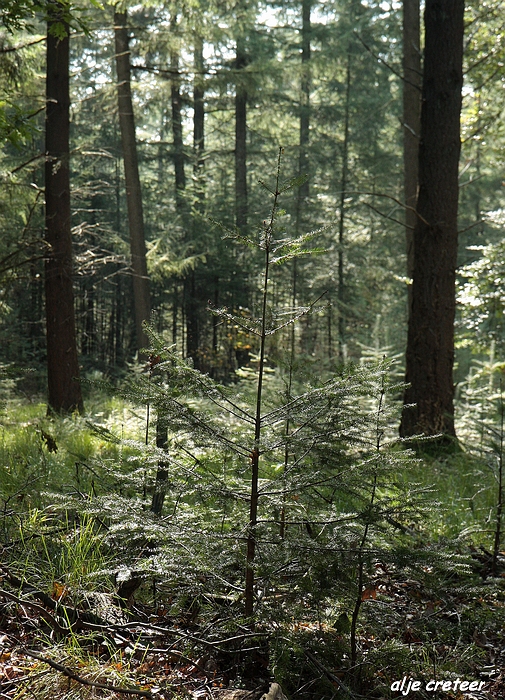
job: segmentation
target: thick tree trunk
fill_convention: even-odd
[[[414,259],[412,304],[409,322],[406,361],[406,381],[411,385],[405,392],[404,402],[416,406],[404,410],[400,430],[402,436],[407,437],[417,434],[455,436],[453,397],[454,324],[455,308],[455,276],[458,240],[457,220],[458,208],[458,167],[460,151],[460,125],[462,74],[464,0],[427,0],[425,12],[425,47],[419,161],[419,190],[417,208],[418,216],[414,231]]]
[[[415,210],[417,197],[418,177],[418,161],[420,126],[422,78],[420,42],[420,0],[404,0],[403,5],[403,149],[404,175],[404,199],[407,206],[405,214],[406,234],[407,274],[409,278],[413,278],[414,258],[413,233],[417,218]],[[411,298],[412,290],[409,286],[409,295]]]
[[[48,412],[83,412],[83,407],[76,342],[74,299],[72,280],[72,253],[69,160],[69,47],[68,26],[65,26],[66,37],[59,39],[51,33],[55,25],[62,22],[61,13],[67,8],[56,2],[49,2],[48,7],[47,63],[46,91],[45,184],[46,214],[45,223],[45,238],[48,248],[45,264],[45,287],[47,346],[48,392]]]
[[[247,90],[241,74],[247,63],[247,58],[241,40],[237,41],[235,65],[236,73],[235,114],[235,185],[236,227],[243,230],[247,225],[248,202],[247,181],[247,149],[246,145],[247,127]]]
[[[114,19],[116,62],[118,85],[118,108],[124,164],[127,205],[133,278],[134,308],[137,348],[139,350],[148,344],[148,339],[143,329],[143,322],[150,319],[150,294],[147,270],[142,198],[139,174],[133,109],[131,91],[131,76],[129,42],[126,21],[126,12],[114,12]]]

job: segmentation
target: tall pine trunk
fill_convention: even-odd
[[[425,12],[425,46],[419,160],[419,189],[414,237],[414,258],[412,303],[409,321],[406,361],[406,382],[411,384],[405,393],[404,402],[416,405],[404,410],[400,428],[401,435],[407,437],[417,434],[449,436],[449,440],[455,436],[453,396],[454,327],[455,307],[455,276],[458,242],[457,216],[458,212],[458,169],[460,150],[460,126],[464,17],[464,0],[427,0]]]
[[[309,170],[308,154],[310,127],[310,102],[311,80],[310,69],[311,47],[311,12],[312,0],[302,0],[301,63],[301,92],[300,115],[299,138],[299,170],[300,174],[308,174]],[[308,179],[298,188],[297,211],[297,224],[298,224],[304,204],[309,196],[309,181]]]
[[[417,219],[415,210],[417,197],[418,177],[418,162],[420,127],[422,78],[420,43],[420,0],[404,0],[403,5],[403,150],[404,176],[404,199],[407,206],[405,214],[407,262],[407,274],[409,278],[413,278],[414,260],[414,237],[413,233]],[[412,297],[412,290],[409,286],[409,297]]]
[[[185,164],[182,117],[180,84],[179,69],[179,56],[176,50],[172,50],[170,57],[170,62],[172,74],[171,87],[171,102],[172,124],[173,148],[173,156],[175,179],[176,206],[179,214],[183,216],[185,207],[184,195],[184,191],[186,187]],[[172,31],[174,31],[176,26],[176,18],[173,18],[171,24]]]
[[[193,106],[194,110],[193,125],[193,137],[194,159],[193,173],[195,185],[195,208],[199,213],[203,213],[205,194],[204,171],[205,163],[204,159],[205,135],[205,113],[204,96],[205,94],[204,71],[203,41],[201,36],[196,36],[194,50],[194,68],[195,72],[193,90]]]
[[[118,104],[119,117],[124,164],[125,179],[133,281],[134,308],[137,348],[139,350],[147,345],[148,340],[143,328],[143,322],[150,318],[150,293],[147,269],[142,197],[139,172],[131,89],[131,73],[129,43],[126,18],[126,12],[114,12],[114,19]]]
[[[82,412],[83,408],[76,340],[74,301],[72,278],[72,254],[69,155],[69,29],[64,17],[67,5],[52,1],[48,5],[45,148],[46,152],[45,175],[45,240],[48,248],[45,263],[45,288],[47,347],[48,393],[48,411],[57,413]],[[58,39],[54,32],[56,24],[65,28],[65,36]]]
[[[349,170],[350,113],[351,77],[351,47],[349,43],[347,54],[346,77],[344,114],[344,138],[342,146],[342,162],[340,186],[339,218],[338,231],[338,356],[340,362],[344,362],[346,358],[345,317],[344,315],[345,301],[344,249],[345,237],[345,205],[346,191],[348,186]]]

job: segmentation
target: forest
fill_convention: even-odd
[[[0,700],[145,697],[154,700],[390,700],[394,698],[496,700],[505,697],[505,156],[505,4],[498,0],[70,0],[0,0]]]

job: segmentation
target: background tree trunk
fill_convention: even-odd
[[[412,304],[409,322],[406,361],[406,381],[411,385],[405,392],[404,403],[416,405],[404,411],[400,428],[401,435],[407,437],[417,434],[455,436],[453,396],[454,325],[455,309],[455,275],[458,241],[457,217],[458,211],[458,167],[460,151],[460,126],[464,17],[464,0],[427,0],[425,12],[425,47],[419,161],[419,191],[417,208],[418,216],[414,231],[414,259]]]
[[[124,164],[127,205],[133,278],[134,309],[137,344],[137,350],[147,346],[148,339],[143,329],[143,321],[148,320],[150,315],[150,294],[147,270],[142,198],[139,174],[133,109],[131,91],[131,76],[129,42],[126,21],[126,12],[114,12],[114,19],[116,62],[118,85],[118,108]]]
[[[241,74],[247,62],[245,51],[241,39],[237,40],[235,67],[236,71],[235,119],[235,188],[236,210],[236,225],[240,230],[247,226],[248,195],[247,190],[247,163],[246,159],[247,153],[246,145],[247,125],[247,90]]]
[[[173,156],[175,176],[176,207],[179,214],[183,216],[185,207],[184,196],[184,192],[186,185],[185,166],[181,104],[180,82],[179,71],[179,56],[177,50],[172,50],[170,57],[170,64],[172,72],[171,89],[172,134],[173,136]],[[176,17],[171,20],[172,31],[175,31],[177,23]]]
[[[312,0],[302,0],[302,21],[301,42],[302,48],[301,59],[302,63],[301,72],[301,92],[300,115],[300,136],[299,169],[300,174],[309,174],[308,154],[310,127],[310,97],[311,81],[310,68],[311,46],[311,14]],[[298,188],[297,211],[297,223],[300,218],[301,210],[306,201],[309,196],[309,181],[308,179]]]
[[[69,169],[69,44],[68,26],[63,18],[65,7],[56,2],[49,2],[48,9],[46,98],[45,167],[45,238],[48,248],[45,264],[45,284],[48,386],[48,412],[83,412],[83,406],[76,341],[74,298],[72,280],[72,247]],[[64,23],[66,36],[58,39],[52,32],[55,24]]]
[[[345,304],[344,256],[345,212],[345,202],[349,171],[350,116],[351,74],[351,47],[349,43],[347,56],[345,98],[344,115],[344,140],[342,146],[342,162],[340,186],[339,218],[338,231],[338,357],[340,362],[346,361],[346,324],[344,312]]]
[[[403,5],[403,149],[404,175],[404,199],[407,206],[412,207],[405,212],[407,264],[407,275],[412,280],[414,265],[414,237],[413,233],[417,218],[415,211],[418,183],[418,164],[420,125],[422,77],[420,43],[420,5],[419,0],[404,0]],[[412,289],[409,285],[409,296],[411,301]]]
[[[193,172],[195,184],[195,208],[199,213],[203,213],[205,194],[204,172],[205,162],[203,156],[204,152],[205,105],[204,100],[205,94],[204,71],[203,41],[201,36],[196,36],[194,50],[194,67],[195,73],[193,91],[193,105],[194,109],[193,128],[194,168]]]

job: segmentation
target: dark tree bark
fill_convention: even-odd
[[[48,249],[45,265],[45,288],[47,347],[48,393],[48,411],[57,413],[82,412],[83,408],[76,340],[74,297],[72,281],[72,252],[69,162],[69,30],[63,14],[69,8],[57,2],[48,2],[48,11],[45,148],[46,152],[45,175],[45,238]],[[65,26],[66,36],[58,39],[53,33],[55,25],[61,23]]]
[[[453,397],[454,324],[455,308],[455,272],[457,259],[458,169],[460,150],[460,126],[464,17],[464,0],[427,0],[425,12],[425,47],[419,159],[419,190],[417,208],[418,215],[414,231],[414,259],[412,304],[409,322],[406,361],[406,381],[411,385],[405,392],[404,403],[416,406],[404,410],[400,428],[401,435],[405,437],[423,433],[428,436],[442,434],[449,443],[455,435]]]
[[[158,462],[156,477],[150,510],[157,515],[161,515],[162,513],[166,494],[168,477],[168,463],[162,460]],[[168,424],[166,416],[162,412],[157,416],[156,433],[156,446],[166,451],[168,447],[167,443],[168,439]]]
[[[184,197],[184,191],[186,186],[185,165],[181,103],[179,68],[179,57],[176,51],[172,51],[170,63],[172,72],[171,91],[172,130],[173,140],[173,157],[175,174],[176,206],[179,214],[183,215],[185,206]],[[172,30],[174,30],[176,25],[176,19],[173,19],[171,23]]]
[[[311,14],[312,0],[302,0],[301,60],[302,64],[301,71],[301,91],[300,114],[300,133],[299,170],[300,174],[308,174],[309,170],[308,153],[310,126],[310,102],[311,80],[310,69],[311,47]],[[300,217],[301,211],[309,195],[309,180],[307,179],[300,187],[298,191],[297,212],[297,221]]]
[[[338,238],[338,355],[340,362],[344,362],[346,358],[345,347],[345,318],[344,314],[345,302],[344,256],[345,210],[345,202],[349,173],[350,115],[351,75],[351,47],[349,44],[347,54],[346,79],[344,114],[344,138],[342,148],[342,162],[340,191]]]
[[[205,142],[204,137],[205,119],[204,96],[205,92],[204,79],[203,39],[198,35],[195,39],[194,54],[194,67],[195,71],[193,91],[193,98],[194,116],[193,121],[194,175],[196,198],[195,204],[196,208],[199,213],[203,213],[205,195],[204,172],[205,163],[203,158]]]
[[[186,330],[186,352],[187,356],[192,358],[194,367],[198,369],[200,365],[199,360],[200,335],[199,331],[198,304],[196,285],[196,277],[195,270],[191,269],[185,278],[184,282]]]
[[[114,19],[116,62],[118,85],[118,107],[124,165],[130,243],[133,278],[134,310],[137,345],[138,350],[148,345],[148,339],[141,324],[150,317],[150,297],[149,280],[147,270],[143,210],[135,132],[135,127],[131,91],[131,75],[129,42],[126,19],[126,12],[114,12]]]
[[[246,144],[247,130],[247,90],[243,81],[242,72],[247,64],[247,58],[242,40],[237,40],[235,64],[236,74],[235,115],[235,185],[236,225],[240,230],[247,226],[248,203],[247,180],[247,148]]]
[[[404,176],[404,197],[407,207],[405,215],[406,232],[407,274],[409,278],[413,278],[414,256],[413,233],[417,218],[415,210],[417,197],[418,179],[418,161],[420,126],[422,78],[420,42],[420,0],[404,0],[403,5],[403,150]],[[413,295],[412,290],[409,286],[409,296]]]

